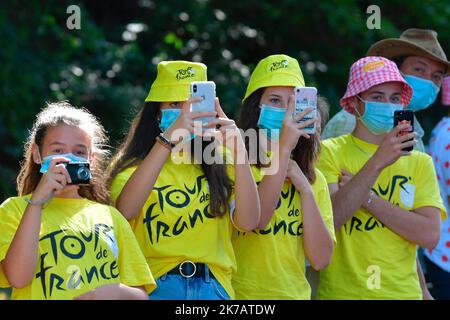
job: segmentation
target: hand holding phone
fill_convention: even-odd
[[[295,110],[294,115],[298,114],[309,108],[314,109],[302,118],[299,122],[300,123],[304,122],[317,117],[317,89],[314,87],[295,87]],[[316,130],[316,121],[314,123],[304,128],[303,131],[309,134],[315,134]]]
[[[397,134],[397,137],[401,137],[414,131],[414,115],[412,110],[399,110],[394,112],[394,127],[395,127],[401,124],[409,124],[409,128],[405,130],[401,131]],[[411,151],[413,150],[413,146],[410,147],[402,149],[404,151]],[[411,141],[412,139],[408,140],[406,141]]]
[[[197,97],[201,97],[202,100],[198,102],[192,103],[191,107],[191,111],[215,112],[215,107],[216,87],[214,82],[210,81],[199,81],[197,82],[192,82],[190,86],[190,94],[191,98]],[[214,119],[214,117],[205,117],[203,118],[196,119],[203,122],[208,122]]]

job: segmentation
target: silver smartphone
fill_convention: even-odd
[[[192,82],[190,86],[190,94],[191,98],[195,97],[199,97],[203,98],[202,101],[196,102],[197,103],[192,103],[191,107],[191,111],[200,111],[213,112],[215,111],[215,107],[216,87],[214,82],[210,81],[199,81],[197,82]],[[204,122],[212,121],[215,117],[206,117],[204,118],[200,118],[196,119]]]

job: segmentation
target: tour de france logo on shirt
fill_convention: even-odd
[[[171,185],[157,186],[152,189],[156,192],[157,200],[150,204],[145,213],[143,221],[152,245],[167,237],[176,237],[206,222],[210,219],[216,218],[209,212],[209,202],[210,198],[209,191],[209,187],[205,175],[199,175],[192,186],[184,184],[184,188],[179,189]],[[183,214],[179,216],[174,224],[169,224],[166,214],[174,210],[182,210]],[[187,207],[192,208],[191,212],[187,212]]]
[[[40,249],[45,248],[40,254],[39,264],[35,278],[40,282],[45,299],[51,298],[56,290],[64,291],[77,289],[81,289],[83,285],[86,285],[114,279],[119,277],[119,273],[117,261],[118,255],[118,244],[114,234],[113,228],[105,224],[95,224],[90,232],[83,231],[75,232],[70,228],[66,229],[62,229],[49,233],[41,237],[40,242]],[[86,265],[86,260],[95,262]],[[87,255],[90,259],[84,259]]]
[[[400,206],[408,210],[412,208],[414,204],[415,194],[416,189],[414,184],[410,183],[412,177],[408,177],[401,175],[394,175],[389,183],[385,186],[380,185],[379,183],[371,189],[378,195],[378,196],[395,205]],[[363,216],[354,216],[344,224],[344,230],[347,235],[352,235],[355,231],[362,232],[368,232],[382,228],[386,226],[371,215],[366,216],[365,220],[361,220]]]
[[[289,236],[300,237],[303,233],[303,224],[301,221],[301,212],[300,207],[295,204],[299,201],[294,201],[294,197],[296,193],[296,188],[291,184],[286,191],[282,190],[280,196],[276,209],[276,213],[281,212],[286,212],[288,213],[275,214],[272,220],[265,229],[256,229],[251,232],[264,236],[269,235]],[[245,236],[248,232],[237,231],[237,236]],[[285,209],[284,206],[288,206]]]

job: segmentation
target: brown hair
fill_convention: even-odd
[[[320,141],[318,135],[310,135],[310,139],[300,137],[296,146],[293,150],[292,153],[293,160],[297,163],[311,184],[315,182],[316,176],[314,165],[318,157],[320,150]],[[249,96],[243,103],[238,121],[238,127],[244,130],[253,129],[257,130],[257,152],[256,167],[263,167],[260,155],[259,130],[257,124],[260,114],[260,109],[259,107],[261,98],[265,89],[266,88],[260,88]],[[249,141],[244,141],[248,152],[249,150]]]
[[[321,122],[320,124],[322,133],[329,119],[329,115],[330,107],[328,102],[326,98],[322,96],[318,95],[317,98],[317,108],[321,118]]]
[[[148,154],[156,142],[156,138],[161,132],[159,126],[158,119],[160,112],[160,102],[147,102],[139,113],[135,117],[132,122],[127,135],[110,162],[107,172],[107,185],[110,186],[115,176],[125,169],[138,165]],[[199,159],[197,159],[200,163],[209,185],[210,193],[210,210],[212,215],[217,216],[222,216],[229,211],[229,199],[232,193],[232,182],[228,175],[224,164],[207,164]],[[212,141],[202,141],[202,151],[211,143],[215,143]],[[193,147],[194,140],[192,140],[191,151]]]
[[[17,178],[17,187],[19,195],[22,196],[33,192],[41,179],[40,164],[36,164],[33,160],[33,144],[37,145],[38,149],[42,150],[43,143],[48,129],[62,125],[67,125],[77,127],[86,131],[91,138],[94,157],[91,167],[92,177],[89,185],[81,186],[78,192],[82,197],[101,203],[110,204],[109,194],[103,178],[104,166],[104,159],[108,152],[106,149],[108,140],[103,127],[100,123],[88,110],[81,108],[76,108],[66,101],[54,102],[49,104],[37,115],[37,118],[31,130],[24,149],[24,157],[19,174]]]

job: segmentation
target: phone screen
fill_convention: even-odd
[[[401,131],[397,134],[397,137],[401,137],[410,133],[414,131],[414,118],[413,111],[409,110],[402,110],[398,111],[394,111],[394,126],[395,127],[401,124],[407,124],[410,126],[406,129]],[[413,150],[413,146],[403,149],[403,151],[411,151]],[[407,141],[411,141],[414,139],[411,139]]]
[[[397,136],[400,137],[408,134],[413,131],[412,126],[412,124],[410,120],[402,120],[397,124],[400,125],[408,124],[409,128],[405,130],[399,132]]]

